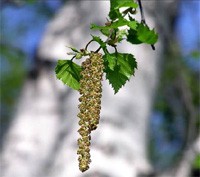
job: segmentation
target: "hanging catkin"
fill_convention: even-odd
[[[80,128],[78,131],[81,137],[78,140],[78,149],[77,153],[79,156],[78,161],[79,159],[79,169],[83,172],[87,170],[91,161],[90,156],[90,139],[91,139],[90,135],[91,131],[96,129],[99,122],[100,117],[101,103],[102,90],[102,86],[101,82],[103,74],[103,70],[104,68],[102,55],[99,53],[91,53],[90,57],[85,60],[82,64],[83,69],[81,73],[80,87],[80,91],[79,89],[81,95],[79,99],[80,102],[79,107],[80,113],[79,111],[78,117],[80,118],[79,122]]]

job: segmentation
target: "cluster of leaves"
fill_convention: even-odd
[[[90,54],[87,50],[87,46],[93,41],[97,42],[100,46],[95,52],[99,52],[101,48],[105,54],[103,56],[105,69],[104,70],[106,77],[113,88],[116,94],[122,86],[127,82],[134,73],[137,66],[136,60],[132,54],[124,53],[119,53],[117,50],[117,44],[124,40],[124,39],[133,44],[140,44],[144,43],[153,45],[157,42],[158,37],[154,30],[149,29],[147,25],[134,19],[133,17],[137,11],[135,10],[138,8],[138,4],[132,0],[128,0],[124,1],[120,0],[110,0],[110,5],[109,20],[103,26],[99,26],[95,24],[91,24],[91,30],[99,30],[103,35],[107,36],[107,40],[103,41],[99,36],[92,36],[92,40],[86,45],[85,49],[78,50],[70,47],[72,52],[68,53],[74,55],[71,60],[59,60],[56,69],[55,68],[57,78],[61,80],[63,83],[76,90],[78,90],[80,86],[80,74],[82,67],[73,62],[73,58],[79,59]],[[115,52],[111,54],[107,48],[109,46],[113,47],[115,50]],[[122,8],[125,9],[122,12]],[[126,27],[126,29],[123,28]]]

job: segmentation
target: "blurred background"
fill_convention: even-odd
[[[200,176],[200,140],[199,129],[200,121],[199,117],[200,103],[200,0],[143,1],[146,20],[151,28],[155,27],[159,35],[159,40],[154,53],[149,46],[131,46],[131,44],[119,44],[122,51],[133,52],[138,60],[138,69],[133,79],[125,85],[116,96],[105,82],[102,106],[102,117],[98,130],[92,134],[92,161],[91,168],[84,174],[79,173],[76,152],[77,126],[78,122],[77,117],[78,93],[68,88],[55,78],[54,70],[57,59],[71,59],[66,54],[70,50],[65,46],[73,46],[77,48],[84,47],[91,37],[89,27],[89,23],[104,24],[109,8],[109,1],[29,0],[1,0],[0,64],[1,116],[0,139],[1,161],[1,177],[76,177],[80,176],[89,177],[132,177],[141,176],[196,177]]]

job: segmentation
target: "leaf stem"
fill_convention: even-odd
[[[114,45],[115,53],[118,53],[116,45],[115,47]]]
[[[85,51],[86,51],[90,43],[93,42],[93,39],[91,40],[87,43],[85,47]]]
[[[100,52],[99,51],[102,47],[101,46],[94,52],[96,53]]]
[[[72,62],[73,60],[76,56],[73,56],[71,59]]]
[[[111,29],[110,33],[108,37],[105,42],[107,44],[109,40],[110,38],[111,40],[111,37],[114,31],[114,29]],[[96,53],[100,52],[99,51],[102,47],[101,46],[94,52]]]

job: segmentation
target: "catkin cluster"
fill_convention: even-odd
[[[80,102],[79,107],[80,113],[79,111],[78,117],[80,118],[79,122],[80,128],[78,131],[81,137],[78,140],[78,149],[77,153],[79,156],[78,161],[79,159],[79,169],[83,172],[87,170],[91,161],[90,156],[90,141],[91,137],[90,135],[91,131],[96,129],[99,122],[100,116],[101,103],[102,89],[101,81],[102,79],[104,66],[103,63],[102,55],[98,53],[91,53],[90,57],[83,62],[82,65],[83,71],[82,69],[81,75],[80,86],[80,90],[79,90],[81,95],[79,99]]]

